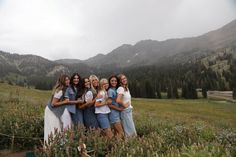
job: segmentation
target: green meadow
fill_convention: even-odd
[[[58,135],[53,144],[45,149],[42,148],[43,128],[43,121],[44,109],[52,91],[43,91],[8,85],[0,83],[0,150],[10,150],[14,152],[19,151],[33,151],[39,156],[78,156],[80,152],[77,151],[77,146],[82,143],[85,143],[91,156],[168,156],[181,156],[185,157],[196,156],[202,157],[207,156],[236,156],[236,104],[222,100],[212,99],[198,99],[194,100],[174,99],[140,99],[136,98],[131,101],[134,108],[133,113],[137,131],[138,137],[126,140],[123,140],[114,138],[110,140],[100,134],[100,130],[92,131],[85,131],[84,128],[75,128],[64,133],[67,135]],[[60,139],[66,139],[63,143]],[[70,135],[74,135],[72,139]]]

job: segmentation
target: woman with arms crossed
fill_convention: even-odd
[[[130,137],[135,136],[137,135],[135,127],[133,120],[132,110],[133,108],[131,104],[131,97],[130,92],[128,86],[128,82],[127,77],[123,74],[122,74],[118,75],[120,86],[117,90],[117,100],[116,100],[118,104],[119,104],[125,108],[122,112],[121,110],[121,119],[123,127],[125,134],[126,137]]]

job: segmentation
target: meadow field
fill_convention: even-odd
[[[134,156],[134,157],[141,156],[147,157],[176,156],[189,157],[196,156],[201,157],[210,156],[214,157],[229,156],[236,156],[236,104],[222,100],[212,99],[198,99],[194,100],[174,99],[132,99],[132,103],[134,107],[133,111],[138,137],[126,140],[116,139],[117,138],[109,139],[100,135],[100,130],[92,131],[87,131],[83,128],[76,128],[67,131],[63,134],[58,134],[50,147],[43,149],[42,145],[43,131],[43,121],[44,109],[51,93],[50,91],[43,91],[8,85],[0,83],[0,153],[6,150],[11,150],[12,152],[33,151],[38,156],[78,156],[77,147],[82,143],[86,143],[90,156],[110,156],[114,157],[123,156],[127,157]]]

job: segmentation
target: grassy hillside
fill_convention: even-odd
[[[108,140],[96,133],[87,134],[86,137],[82,136],[82,141],[86,143],[89,149],[94,150],[92,156],[101,156],[105,154],[109,156],[126,156],[127,154],[134,156],[138,154],[142,156],[154,156],[157,154],[167,156],[172,153],[183,156],[187,153],[190,156],[198,152],[220,156],[231,156],[235,155],[236,141],[236,104],[223,101],[212,100],[204,99],[192,100],[142,99],[133,99],[132,103],[134,107],[134,117],[137,130],[139,136],[128,141],[118,142],[114,139]],[[0,133],[0,149],[9,149],[11,148],[15,150],[32,149],[35,144],[39,149],[41,145],[39,138],[43,138],[43,114],[46,103],[50,95],[50,91],[43,91],[4,84],[0,84]],[[81,140],[75,139],[73,141],[65,145],[74,151]],[[12,137],[13,133],[16,137],[12,143]],[[61,146],[56,145],[55,147],[56,151]],[[129,149],[123,146],[129,144]],[[10,137],[3,136],[2,134],[10,135]],[[75,137],[80,138],[81,133]],[[107,145],[112,148],[110,151]],[[60,148],[62,153],[64,148]],[[101,144],[100,140],[105,141]]]
[[[28,88],[26,88],[18,86],[12,86],[4,83],[0,83],[0,95],[4,97],[2,98],[6,98],[6,97],[11,95],[12,94],[15,98],[18,95],[21,100],[23,100],[31,98],[33,100],[35,100],[35,103],[44,102],[46,102],[48,98],[49,94],[50,96],[50,91],[44,91]]]

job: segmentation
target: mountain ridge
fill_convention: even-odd
[[[168,39],[163,41],[151,40],[152,39],[146,40],[142,40],[133,45],[125,44],[113,50],[109,53],[98,59],[93,58],[93,61],[89,60],[84,60],[87,64],[98,67],[105,65],[110,65],[108,66],[114,65],[114,67],[119,66],[125,68],[134,65],[140,65],[143,63],[147,65],[158,63],[159,60],[164,57],[170,57],[179,53],[190,52],[196,49],[200,49],[204,52],[205,51],[214,51],[218,49],[233,45],[236,45],[236,20],[233,21],[216,30],[210,31],[206,33],[196,37],[188,37],[184,38]],[[120,55],[123,54],[124,56]]]
[[[96,73],[102,75],[105,73],[117,73],[135,67],[150,66],[154,65],[155,66],[164,65],[168,66],[169,63],[177,64],[181,63],[194,62],[198,61],[205,57],[219,53],[220,49],[230,47],[236,47],[236,20],[233,21],[216,30],[200,35],[202,36],[193,37],[170,39],[160,41],[148,39],[149,40],[142,40],[133,45],[128,44],[124,44],[111,51],[111,52],[105,55],[100,53],[86,60],[72,59],[49,60],[40,56],[30,54],[24,55],[0,51],[0,78],[4,79],[11,74],[15,74],[29,78],[36,79],[46,77],[55,77],[62,73],[67,73],[80,72],[82,76],[87,76],[92,73]]]

